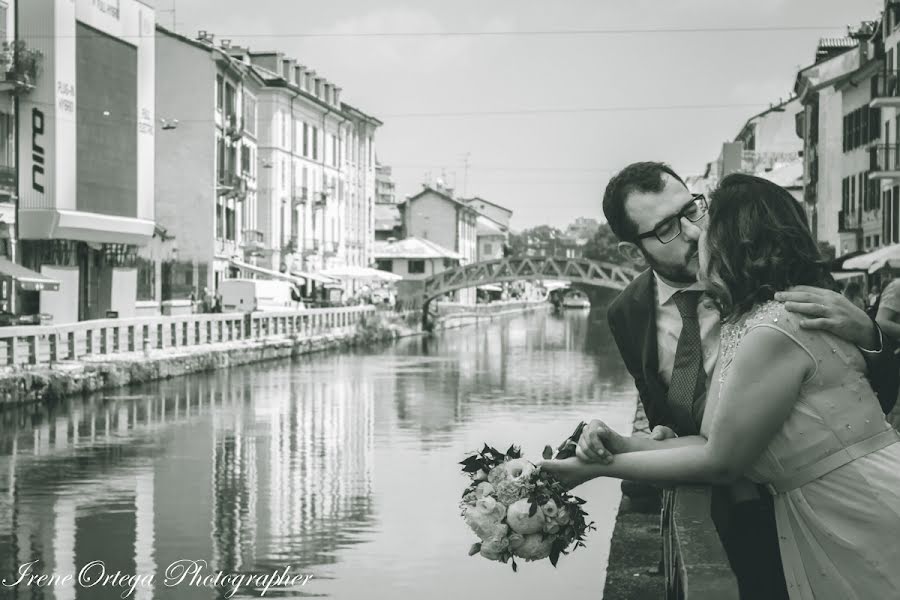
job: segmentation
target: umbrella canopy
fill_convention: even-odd
[[[402,276],[389,272],[368,267],[354,266],[344,266],[322,270],[321,273],[329,277],[341,279],[374,280],[391,282],[401,280]]]
[[[842,266],[843,270],[864,269],[871,273],[873,273],[886,266],[896,267],[900,265],[900,244],[895,244],[874,251],[847,259]]]

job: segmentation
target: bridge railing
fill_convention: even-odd
[[[711,488],[702,486],[680,486],[664,492],[661,518],[663,541],[663,563],[666,580],[666,600],[739,600],[739,594],[737,581],[730,567],[710,513],[711,499]]]
[[[297,336],[304,337],[333,332],[355,326],[362,316],[373,311],[374,306],[360,306],[272,312],[204,314],[147,317],[130,319],[101,319],[61,325],[0,327],[0,366],[44,365],[66,360],[73,361],[84,358],[155,349],[176,348],[246,340],[257,340],[274,336]]]

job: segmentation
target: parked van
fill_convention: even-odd
[[[222,312],[228,312],[281,311],[303,309],[303,303],[295,300],[294,285],[288,281],[237,278],[220,280],[218,290],[221,297]]]

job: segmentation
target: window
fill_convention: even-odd
[[[849,183],[848,178],[842,178],[842,210],[845,214],[849,212]]]
[[[493,250],[492,245],[491,243],[487,242],[483,244],[483,251],[486,256],[490,256],[491,255]]]
[[[236,104],[236,89],[229,83],[225,83],[225,104],[224,109],[226,118],[235,116]]]
[[[316,127],[312,127],[312,149],[313,157],[312,155],[313,160],[318,160],[318,131]]]
[[[880,239],[878,234],[877,234],[873,236],[873,244],[876,248],[877,247],[880,245]]]
[[[217,75],[216,82],[216,109],[221,112],[223,110],[224,102],[224,80],[221,75]]]
[[[388,272],[393,272],[393,261],[389,259],[377,259],[376,262],[376,269]]]
[[[234,208],[226,207],[225,212],[225,239],[233,241],[236,239],[235,234],[235,212]]]
[[[852,176],[849,179],[850,188],[849,189],[849,198],[850,212],[855,214],[856,210],[856,178]]]
[[[309,128],[308,124],[304,122],[302,125],[302,154],[305,158],[309,156],[309,140],[308,142],[309,134]]]
[[[865,239],[865,249],[867,249],[867,250],[871,248],[871,236],[866,236]]]
[[[217,181],[223,181],[225,177],[225,171],[226,151],[224,138],[220,137],[217,140]]]
[[[331,135],[332,153],[332,165],[336,167],[338,166],[338,139],[335,135]]]
[[[407,268],[409,274],[425,274],[425,260],[409,260],[408,263],[408,270]]]
[[[139,301],[150,301],[155,300],[155,262],[151,259],[137,257],[137,294],[136,299]]]
[[[282,148],[289,148],[289,129],[291,125],[289,116],[286,114],[282,114],[281,140],[281,144],[280,144]]]
[[[240,160],[241,164],[241,172],[245,174],[250,174],[250,148],[246,145],[242,145],[241,148]]]
[[[256,128],[257,112],[257,102],[255,98],[245,93],[244,95],[243,114],[243,128],[251,135],[255,136],[257,132]]]

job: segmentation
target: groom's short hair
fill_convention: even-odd
[[[637,226],[626,212],[625,205],[628,195],[634,192],[651,193],[660,193],[664,187],[663,174],[669,175],[684,185],[682,178],[666,163],[648,161],[633,163],[627,166],[611,178],[605,190],[603,201],[603,211],[610,228],[620,241],[636,242],[638,233]]]

